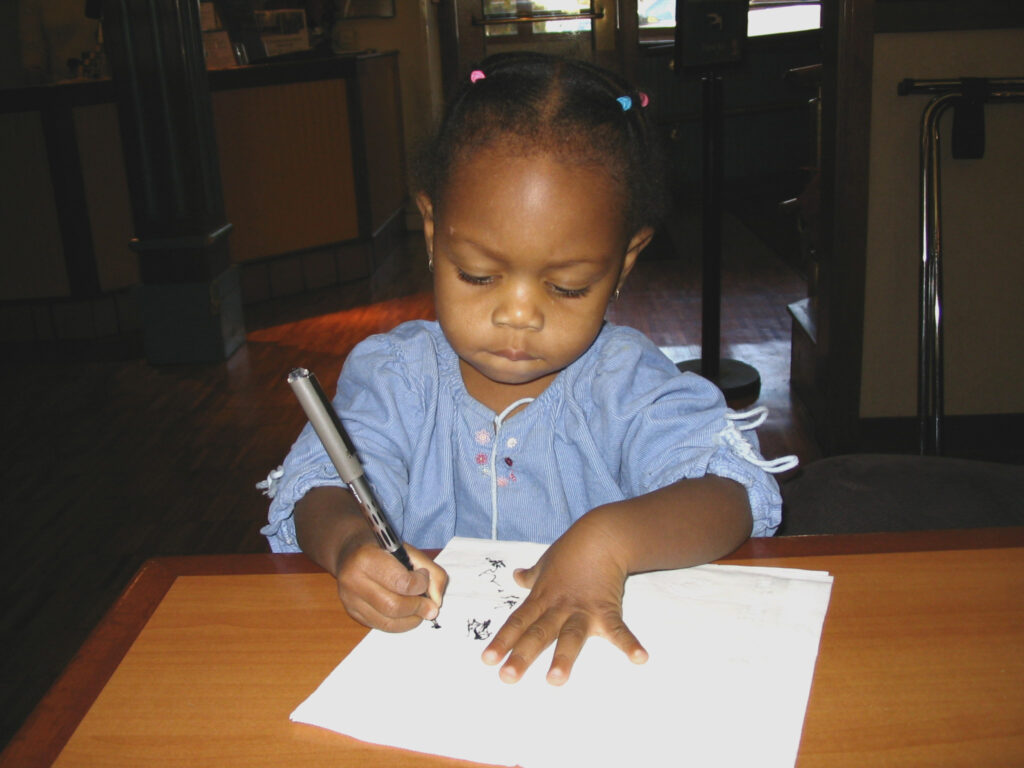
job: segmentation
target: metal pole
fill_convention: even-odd
[[[921,455],[942,455],[943,449],[944,392],[942,262],[939,123],[944,113],[965,97],[965,78],[954,79],[902,80],[898,86],[898,94],[937,94],[926,106],[922,115],[920,139],[920,216],[919,220],[920,250],[919,283],[918,394],[919,448]],[[991,78],[984,81],[987,88],[985,102],[1024,102],[1024,78]]]
[[[750,365],[741,361],[721,358],[721,311],[722,237],[724,170],[724,113],[723,76],[713,68],[702,74],[702,295],[701,358],[677,363],[678,370],[696,372],[716,384],[723,392],[728,401],[755,401],[759,395],[761,382],[758,371]]]
[[[717,382],[720,376],[721,273],[722,188],[724,173],[722,145],[723,133],[723,86],[721,74],[712,71],[702,75],[702,94],[703,98],[702,117],[703,164],[702,249],[702,341],[701,372],[706,378]]]
[[[960,98],[960,93],[950,93],[932,99],[924,111],[922,119],[920,156],[921,168],[921,230],[920,234],[921,254],[919,285],[918,411],[919,425],[919,448],[921,455],[942,455],[942,424],[944,413],[944,374],[942,332],[942,273],[939,121],[944,113]]]

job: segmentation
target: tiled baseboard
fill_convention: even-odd
[[[142,338],[141,285],[86,298],[53,298],[0,302],[0,346],[10,353],[46,359],[124,359],[141,356],[143,348]],[[404,223],[401,215],[396,215],[368,241],[345,242],[238,264],[242,304],[246,306],[369,279],[403,243]]]
[[[141,332],[138,305],[137,286],[87,299],[59,298],[0,303],[0,344],[56,344],[68,347],[78,343],[90,343],[97,340],[108,340],[138,336]]]
[[[372,243],[342,243],[335,245],[240,264],[243,305],[249,305],[273,299],[296,295],[331,286],[368,278],[372,272],[374,247]]]

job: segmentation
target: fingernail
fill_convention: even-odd
[[[549,684],[559,686],[565,683],[567,679],[567,675],[560,669],[551,669],[547,675],[547,680]]]

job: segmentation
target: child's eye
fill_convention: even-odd
[[[581,298],[589,294],[590,286],[574,289],[566,288],[551,284],[552,290],[558,295],[565,298]]]
[[[457,274],[460,280],[461,280],[472,285],[486,285],[492,282],[493,278],[485,276],[479,276],[471,275],[457,268]]]

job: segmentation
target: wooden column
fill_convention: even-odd
[[[225,217],[219,165],[198,14],[198,3],[193,0],[105,0],[103,11],[105,45],[116,89],[123,150],[132,202],[135,236],[131,244],[139,256],[142,285],[140,306],[147,359],[155,363],[216,361],[229,357],[245,339],[238,271],[229,258],[228,233],[231,227]]]
[[[870,134],[875,0],[838,0],[822,4],[823,54],[821,154],[821,234],[820,273],[815,360],[816,388],[820,394],[822,413],[815,416],[818,436],[826,455],[860,451],[860,396],[862,369]]]

